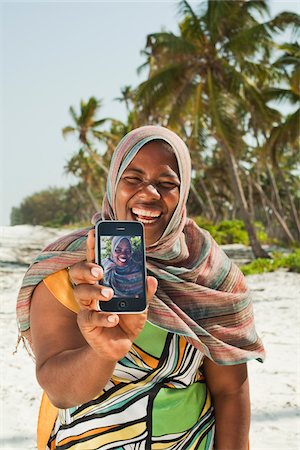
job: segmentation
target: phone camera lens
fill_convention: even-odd
[[[123,309],[124,308],[127,306],[127,302],[123,300],[122,299],[119,303],[119,307]]]

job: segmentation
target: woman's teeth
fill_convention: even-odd
[[[156,211],[152,211],[135,208],[132,209],[133,214],[137,216],[137,219],[141,222],[145,224],[149,224],[153,223],[160,217],[161,213],[162,212]]]
[[[124,263],[125,262],[128,260],[125,258],[119,258],[120,262]]]

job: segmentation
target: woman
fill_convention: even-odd
[[[142,266],[132,259],[132,248],[130,238],[123,236],[114,236],[111,241],[111,255],[107,258],[103,259],[102,264],[104,271],[104,284],[112,288],[115,296],[124,297],[135,297],[141,294],[143,291]]]
[[[212,449],[243,450],[247,448],[250,417],[249,394],[246,362],[254,358],[262,361],[264,354],[263,346],[254,329],[251,300],[241,272],[225,255],[207,232],[198,228],[194,222],[186,217],[186,204],[190,182],[190,159],[188,150],[183,142],[175,133],[162,127],[146,126],[134,130],[124,137],[113,154],[102,213],[93,219],[141,220],[145,228],[148,276],[147,281],[148,313],[132,315],[120,315],[96,312],[96,300],[109,301],[113,295],[113,290],[95,283],[103,278],[103,270],[94,263],[94,230],[83,230],[59,240],[44,250],[25,278],[18,300],[18,319],[21,333],[31,344],[35,356],[38,381],[58,410],[53,409],[55,423],[46,434],[50,448],[103,449]],[[45,423],[42,412],[40,423]]]

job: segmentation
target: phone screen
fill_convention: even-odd
[[[140,223],[106,221],[108,222],[101,222],[96,227],[97,255],[96,262],[102,266],[104,271],[104,277],[101,284],[111,287],[114,292],[113,298],[109,302],[99,301],[99,308],[104,311],[117,312],[136,312],[143,311],[146,306],[145,283],[145,256],[143,236],[143,228]]]

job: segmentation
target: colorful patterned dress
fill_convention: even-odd
[[[82,405],[64,410],[59,410],[57,418],[48,443],[49,448],[80,450],[105,449],[126,450],[201,449],[206,450],[213,449],[214,427],[214,414],[209,392],[200,369],[203,361],[203,354],[186,341],[184,337],[166,331],[147,322],[145,327],[134,343],[129,353],[117,364],[112,378],[98,397]],[[47,287],[57,296],[51,284],[46,280]]]

